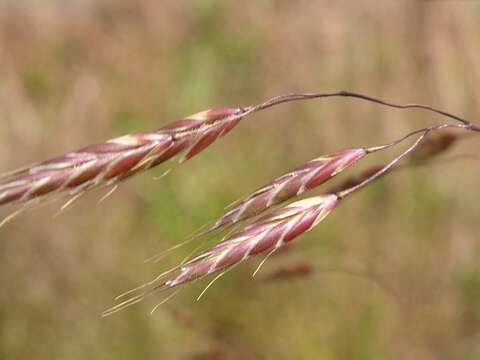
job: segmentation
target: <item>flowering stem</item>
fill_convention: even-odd
[[[398,104],[351,91],[337,91],[339,92],[317,93],[292,93],[274,97],[260,104],[243,108],[244,112],[241,116],[245,116],[251,113],[266,109],[279,104],[292,101],[305,100],[318,98],[335,97],[348,97],[355,98],[375,103],[382,105],[399,109],[407,109],[412,108],[428,110],[455,120],[475,131],[480,131],[480,127],[473,124],[471,122],[456,115],[433,107],[429,105],[409,103],[410,104]]]
[[[469,124],[443,124],[414,131],[404,136],[400,139],[390,144],[374,148],[374,152],[391,146],[391,144],[396,144],[415,134],[422,133],[415,142],[403,152],[382,168],[371,176],[360,183],[354,186],[337,193],[338,198],[342,199],[361,189],[386,173],[400,161],[416,149],[423,141],[429,132],[449,128],[461,128],[467,130],[477,131]]]

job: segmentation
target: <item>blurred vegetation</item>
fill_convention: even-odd
[[[281,106],[243,121],[229,136],[159,181],[151,180],[162,168],[131,180],[100,207],[95,202],[102,194],[92,194],[60,217],[52,218],[60,203],[28,213],[0,230],[0,359],[480,359],[480,203],[478,163],[468,160],[397,173],[348,201],[315,230],[301,237],[290,251],[269,260],[260,273],[266,273],[299,260],[318,266],[334,266],[339,271],[317,272],[303,278],[273,282],[250,277],[259,261],[242,265],[216,283],[199,302],[193,301],[207,283],[194,284],[149,316],[155,298],[104,320],[99,315],[118,294],[147,280],[180,261],[192,248],[182,249],[156,264],[144,264],[142,260],[172,245],[221,213],[224,206],[288,169],[318,155],[348,146],[382,144],[413,128],[441,121],[422,111],[397,111],[346,99],[329,99]],[[217,1],[98,0],[6,1],[0,2],[0,172],[121,134],[152,129],[192,113],[220,105],[247,105],[285,92],[351,89],[401,102],[424,102],[480,122],[480,3],[475,1],[265,1],[259,2]],[[477,153],[479,143],[472,137],[454,148],[452,153]],[[347,269],[352,267],[369,270],[353,276]]]

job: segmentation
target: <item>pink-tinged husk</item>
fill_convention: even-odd
[[[107,316],[139,302],[149,295],[156,292],[165,291],[186,284],[215,273],[222,273],[248,259],[261,253],[268,251],[267,257],[277,250],[282,248],[291,241],[302,234],[310,230],[328,215],[337,205],[340,199],[337,195],[329,194],[329,195],[313,197],[298,201],[276,210],[262,217],[246,227],[228,236],[214,246],[191,259],[177,268],[170,270],[148,283],[119,296],[117,299],[127,297],[127,299],[104,312],[102,316]],[[167,275],[171,276],[166,282],[159,283],[160,279]]]
[[[241,109],[235,108],[222,108],[202,112],[190,116],[185,119],[171,123],[151,133],[140,133],[128,135],[109,140],[105,143],[89,146],[73,152],[12,172],[0,178],[0,205],[15,203],[23,203],[55,193],[67,193],[73,196],[99,186],[114,185],[138,173],[156,166],[174,157],[183,151],[184,155],[178,160],[181,162],[190,159],[204,149],[218,138],[229,132],[240,120]]]
[[[445,152],[453,146],[458,139],[457,135],[450,131],[444,131],[437,134],[432,134],[424,140],[422,144],[419,145],[411,155],[411,160],[414,162],[420,162],[428,160],[441,154]]]
[[[232,234],[219,243],[194,258],[182,266],[178,275],[165,283],[162,288],[172,288],[195,280],[211,274],[223,271],[249,258],[269,250],[275,250],[311,229],[327,216],[336,206],[339,200],[336,195],[331,194],[309,198],[296,202],[262,217],[245,228]]]
[[[346,149],[321,157],[312,160],[277,178],[271,182],[254,192],[250,195],[231,206],[229,210],[212,225],[199,233],[198,236],[204,235],[211,232],[256,216],[269,208],[301,194],[324,183],[348,167],[351,166],[364,157],[369,152],[364,148],[356,148],[352,149]]]
[[[294,278],[303,277],[310,275],[314,270],[313,265],[303,262],[297,263],[290,265],[281,267],[270,273],[263,278],[268,281],[285,280]]]

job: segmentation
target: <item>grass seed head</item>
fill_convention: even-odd
[[[364,157],[369,152],[364,148],[354,148],[352,149],[346,149],[314,159],[275,179],[271,182],[257,190],[245,198],[232,205],[228,211],[213,224],[198,234],[198,236],[204,235],[211,232],[256,216],[273,206],[277,205],[287,200],[300,195],[306,191],[316,187],[324,183],[348,167],[351,166]]]
[[[322,220],[336,207],[338,200],[334,194],[309,198],[295,202],[262,217],[245,228],[233,233],[222,241],[185,264],[180,268],[180,274],[165,283],[166,287],[174,287],[226,269],[254,256],[269,250],[277,249],[302,234],[310,230]]]
[[[32,200],[56,193],[67,193],[73,196],[96,187],[114,185],[138,173],[154,167],[168,160],[184,151],[184,155],[180,158],[180,162],[190,159],[204,149],[218,138],[229,132],[240,120],[241,109],[222,108],[198,113],[167,125],[153,132],[148,132],[127,135],[109,140],[104,143],[90,146],[13,172],[0,177],[0,205],[15,203],[26,203]]]
[[[304,277],[308,276],[312,274],[314,270],[312,265],[305,262],[299,262],[301,263],[289,264],[291,265],[281,267],[270,273],[265,276],[265,280],[268,281],[287,280],[295,278]]]
[[[248,259],[268,251],[272,253],[302,234],[310,230],[322,220],[337,206],[339,199],[336,195],[330,194],[323,196],[317,196],[298,201],[276,210],[264,216],[242,229],[228,236],[212,247],[189,260],[175,271],[168,271],[169,279],[159,284],[156,279],[137,289],[142,291],[134,296],[135,291],[124,293],[132,296],[104,312],[104,317],[141,301],[147,296],[156,292],[168,290],[216,273],[222,273]]]
[[[420,162],[428,160],[441,154],[445,152],[453,146],[458,139],[458,135],[450,131],[443,131],[435,134],[432,134],[428,137],[425,140],[412,154],[411,159],[412,162]]]

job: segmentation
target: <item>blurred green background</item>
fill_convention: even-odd
[[[148,280],[181,260],[192,248],[179,249],[157,264],[144,264],[144,259],[175,244],[222,212],[223,207],[283,172],[316,156],[344,147],[383,144],[410,130],[442,120],[423,111],[398,111],[347,99],[328,99],[279,106],[244,120],[232,133],[161,180],[152,180],[162,169],[134,178],[100,206],[95,205],[102,194],[95,192],[59,217],[52,217],[61,204],[53,204],[21,216],[0,231],[0,359],[479,359],[480,353],[480,203],[478,162],[466,160],[406,171],[387,178],[344,203],[319,227],[298,239],[292,249],[267,261],[256,280],[250,277],[260,259],[243,264],[217,282],[199,302],[194,301],[207,282],[194,283],[152,315],[149,310],[162,298],[152,299],[106,319],[99,316],[117,294]],[[251,1],[119,0],[9,1],[0,1],[0,172],[130,132],[150,130],[190,114],[219,105],[240,106],[260,102],[268,97],[294,91],[354,90],[400,102],[423,102],[480,121],[480,1]],[[269,282],[264,277],[280,268],[300,263],[315,267],[312,275]],[[452,153],[477,153],[478,141],[471,137],[455,147]]]

